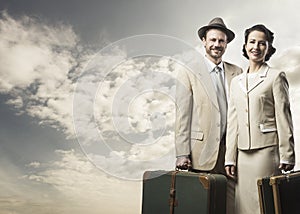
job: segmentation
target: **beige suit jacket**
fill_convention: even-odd
[[[217,97],[214,86],[206,65],[202,58],[201,65],[198,71],[194,72],[190,71],[180,71],[178,74],[178,80],[176,88],[176,106],[175,135],[175,140],[176,156],[191,155],[192,164],[194,169],[209,171],[213,169],[216,163],[218,155],[220,142],[220,115]],[[233,77],[242,72],[241,68],[231,64],[224,62],[225,77],[229,85]]]
[[[225,162],[235,164],[237,156],[237,149],[244,150],[249,150],[278,145],[279,149],[280,161],[283,163],[287,162],[290,163],[295,163],[294,148],[293,127],[289,99],[288,84],[285,73],[271,68],[266,64],[264,64],[253,81],[253,84],[247,87],[247,71],[232,80],[230,91],[231,95],[228,110],[227,139],[226,137],[227,147]]]

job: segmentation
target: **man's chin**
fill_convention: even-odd
[[[216,60],[220,59],[222,56],[222,54],[213,54],[210,56]]]
[[[223,53],[222,51],[214,51],[213,50],[212,55],[216,57],[221,57]]]

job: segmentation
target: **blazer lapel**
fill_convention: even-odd
[[[247,94],[247,71],[243,72],[243,74],[239,76],[239,81],[238,83],[242,91],[246,94]]]
[[[264,64],[260,69],[258,72],[258,74],[253,83],[247,87],[247,71],[243,72],[243,73],[239,78],[239,85],[243,92],[246,94],[250,92],[261,83],[264,81],[267,75],[268,69],[269,71],[269,66],[266,64]]]
[[[269,65],[268,67],[265,63],[260,69],[260,71],[258,71],[258,74],[254,81],[254,83],[249,86],[248,89],[248,94],[251,91],[261,83],[264,81],[267,75],[268,69],[269,71]]]

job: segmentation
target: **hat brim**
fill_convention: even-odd
[[[212,24],[208,26],[204,26],[202,27],[198,30],[198,34],[201,40],[202,40],[203,36],[204,38],[207,30],[208,31],[210,29],[218,29],[224,32],[227,36],[227,41],[228,43],[232,41],[235,37],[235,35],[232,31],[227,28],[224,27],[224,26],[216,24]]]

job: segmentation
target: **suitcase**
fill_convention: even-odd
[[[275,214],[275,210],[273,194],[272,186],[270,184],[270,177],[268,177],[264,178],[258,179],[257,183],[258,187],[259,199],[261,214]]]
[[[143,176],[142,207],[142,214],[187,214],[191,213],[196,214],[226,214],[226,200],[227,178],[223,175],[218,174],[198,173],[179,171],[146,171]]]
[[[257,183],[258,184],[259,196],[261,212],[263,214],[299,214],[299,203],[300,201],[298,197],[300,196],[300,172],[292,172],[292,173],[275,176],[259,179]]]

